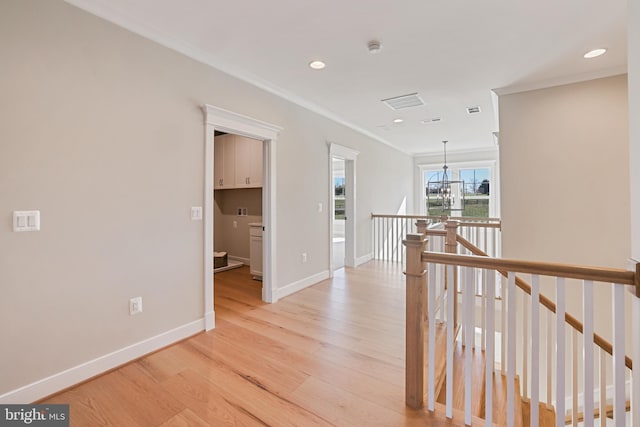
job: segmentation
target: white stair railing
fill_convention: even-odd
[[[420,221],[426,221],[427,225],[439,223],[443,224],[448,220],[456,219],[463,220],[459,224],[459,233],[467,238],[471,243],[485,251],[489,256],[500,256],[501,244],[501,223],[499,218],[479,218],[467,217],[449,218],[445,216],[405,215],[378,214],[371,214],[371,232],[372,254],[374,259],[395,262],[403,263],[405,258],[405,251],[402,241],[407,234],[419,233],[416,223]]]
[[[625,417],[630,404],[636,427],[639,393],[630,401],[625,389],[625,380],[631,377],[631,360],[625,356],[625,286],[633,291],[634,318],[640,320],[640,303],[634,295],[640,272],[490,258],[479,256],[461,255],[423,250],[435,248],[424,234],[407,235],[407,307],[416,307],[409,298],[409,289],[424,288],[427,304],[420,305],[428,312],[420,314],[428,326],[427,367],[427,408],[435,411],[435,346],[438,279],[437,271],[446,265],[447,277],[459,277],[462,294],[462,306],[457,320],[452,285],[444,293],[446,301],[446,391],[445,413],[450,419],[456,409],[463,411],[465,424],[470,425],[472,418],[472,402],[476,400],[472,393],[472,351],[484,351],[485,363],[484,369],[485,421],[488,426],[497,421],[492,413],[494,376],[502,372],[494,370],[498,363],[507,382],[507,426],[515,425],[517,396],[530,405],[530,426],[540,425],[540,398],[545,395],[543,408],[555,408],[555,422],[558,427],[567,424],[593,426],[597,419],[602,426],[608,413],[617,425],[625,425]],[[613,322],[611,330],[613,346],[594,333],[594,287],[611,287]],[[463,366],[465,372],[463,408],[453,408],[453,378],[454,348],[460,344],[464,350]],[[568,286],[574,294],[576,288],[581,288],[581,304],[584,315],[584,326],[566,312]],[[555,278],[555,304],[539,293],[543,276]],[[495,299],[501,283],[495,276],[507,276],[507,285],[501,299]],[[529,274],[532,285],[528,287],[515,273]],[[486,303],[480,320],[475,315],[476,304],[481,308]],[[475,346],[477,328],[482,330],[479,348]],[[607,365],[612,366],[613,372],[610,385],[607,379]],[[634,341],[634,356],[640,358],[640,345]],[[406,403],[413,408],[422,406],[421,399]],[[633,386],[640,389],[637,373],[633,378]],[[496,352],[496,343],[502,343],[499,358]],[[461,325],[463,333],[458,337],[456,325]],[[416,346],[420,345],[420,337],[413,337]],[[607,394],[607,387],[612,388],[612,397]],[[407,372],[415,370],[407,363]],[[564,372],[570,372],[567,384]],[[429,273],[419,276],[420,269]],[[478,297],[476,290],[480,287],[482,291]],[[412,257],[420,260],[409,263]]]

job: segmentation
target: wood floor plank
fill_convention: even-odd
[[[201,419],[201,418],[189,409],[184,410],[168,420],[159,427],[210,427],[210,424]]]
[[[462,411],[464,408],[465,393],[464,384],[467,373],[464,368],[465,362],[466,351],[471,351],[472,355],[472,410],[471,412],[473,416],[481,416],[484,412],[484,392],[485,362],[484,353],[477,349],[467,349],[457,342],[454,351],[453,383],[453,398],[452,407]],[[442,404],[446,404],[446,386],[443,386],[438,397],[437,401]]]
[[[463,424],[462,412],[455,410],[452,421],[444,418],[444,408],[438,404],[435,412],[408,409],[404,402],[404,279],[401,266],[391,263],[371,262],[359,268],[337,271],[334,278],[289,296],[272,305],[261,302],[261,283],[252,279],[247,266],[215,275],[215,299],[216,329],[194,336],[50,398],[50,403],[71,403],[71,426],[101,425],[134,427],[173,426],[334,426],[458,426]],[[479,418],[473,418],[472,425],[481,425]]]

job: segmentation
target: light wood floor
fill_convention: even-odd
[[[335,277],[269,305],[260,301],[260,282],[252,281],[247,267],[216,274],[215,301],[216,329],[190,338],[48,399],[48,403],[70,403],[72,426],[218,426],[222,425],[273,426],[376,426],[461,425],[461,415],[456,412],[453,421],[445,420],[442,409],[434,414],[407,409],[404,402],[404,278],[399,265],[371,262],[359,268],[337,272]]]

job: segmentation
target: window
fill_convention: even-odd
[[[465,203],[463,216],[476,217],[489,217],[490,187],[490,170],[487,168],[481,168],[479,169],[459,169],[460,180],[464,181],[464,193]]]
[[[447,207],[438,196],[442,192],[440,188],[444,170],[428,167],[422,168],[423,189],[422,193],[423,201],[423,214],[430,215],[439,215],[477,217],[488,217],[492,216],[494,202],[491,193],[492,167],[464,167],[467,165],[454,165],[449,167],[447,172],[448,180],[454,182],[451,186],[451,201]],[[462,183],[454,183],[459,180]]]
[[[336,220],[343,220],[346,218],[345,213],[345,177],[342,176],[338,177],[334,177],[334,200],[335,212],[334,212]]]

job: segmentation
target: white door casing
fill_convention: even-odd
[[[334,203],[333,162],[333,158],[339,158],[345,160],[345,183],[346,209],[345,213],[346,217],[345,226],[345,265],[349,267],[356,267],[356,228],[355,224],[356,212],[356,162],[359,152],[348,147],[333,143],[328,142],[329,152],[329,201],[328,206],[330,207],[329,212],[329,268],[330,276],[333,277],[334,266],[333,263],[333,236],[334,232],[333,217],[335,208]]]
[[[214,144],[214,134],[215,130],[249,137],[264,141],[263,146],[263,196],[262,200],[263,218],[263,257],[264,267],[263,276],[262,299],[266,302],[276,302],[275,286],[276,270],[276,247],[275,243],[276,229],[276,211],[275,207],[276,193],[276,143],[281,127],[240,114],[207,104],[203,108],[205,115],[205,159],[204,192],[204,307],[205,329],[209,330],[215,328],[214,296],[213,257],[214,227],[213,208]]]

